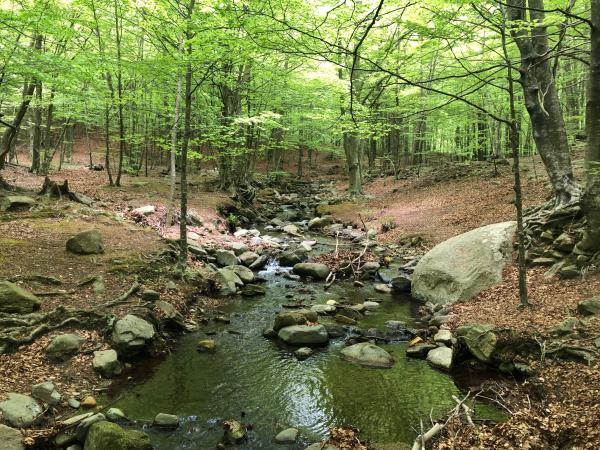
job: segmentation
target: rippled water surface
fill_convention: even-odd
[[[231,325],[212,324],[198,333],[184,336],[174,353],[144,375],[144,381],[119,392],[115,405],[123,409],[129,417],[150,421],[159,412],[182,416],[183,423],[177,431],[162,431],[146,427],[156,449],[213,449],[222,437],[221,419],[235,418],[253,426],[248,441],[239,447],[245,449],[263,449],[280,448],[301,449],[327,435],[328,428],[335,425],[353,425],[360,428],[363,437],[378,443],[408,443],[414,440],[420,419],[448,411],[453,404],[452,396],[459,392],[450,377],[429,367],[425,361],[405,358],[405,343],[383,346],[397,359],[394,367],[388,370],[363,368],[341,360],[339,354],[343,344],[342,339],[335,340],[306,360],[300,361],[293,356],[293,350],[262,337],[262,330],[271,324],[275,315],[287,301],[284,295],[291,293],[310,304],[343,297],[358,302],[368,297],[381,297],[383,301],[380,311],[361,321],[361,326],[384,328],[387,320],[403,320],[410,324],[412,317],[409,298],[377,294],[371,287],[357,288],[348,283],[337,283],[326,293],[320,284],[305,285],[287,280],[275,275],[276,267],[272,266],[262,273],[268,280],[268,294],[262,297],[232,300],[224,309],[231,317]],[[301,437],[298,443],[287,447],[273,444],[272,439],[277,432],[289,426],[301,429]],[[215,331],[218,351],[212,354],[196,352],[196,342],[206,336],[205,331]],[[296,289],[308,285],[315,294],[299,294]],[[480,413],[492,415],[492,409],[481,404]],[[242,334],[231,334],[231,329]]]

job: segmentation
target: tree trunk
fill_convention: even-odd
[[[175,96],[175,101],[173,122],[171,130],[170,172],[170,194],[167,214],[166,217],[166,227],[170,227],[172,224],[172,219],[175,201],[176,179],[176,155],[180,114],[180,106],[182,91],[182,77],[180,71],[178,71],[177,78],[177,84]],[[183,41],[180,36],[178,44],[178,52],[180,56],[183,52]]]
[[[583,239],[577,246],[576,250],[584,253],[597,251],[600,247],[600,0],[591,0],[591,47],[587,102],[586,109],[586,121],[587,145],[585,159],[586,177],[586,184],[582,200],[582,207],[587,220],[587,224]]]
[[[191,135],[191,114],[192,92],[192,78],[193,74],[192,63],[192,44],[191,40],[193,36],[190,30],[190,23],[195,3],[195,0],[190,0],[187,10],[187,28],[186,32],[187,50],[187,61],[185,77],[185,95],[184,118],[184,130],[181,151],[180,192],[180,249],[179,262],[182,272],[185,272],[187,265],[187,257],[188,253],[187,240],[187,159],[189,143]]]
[[[42,85],[41,80],[36,80],[35,84],[36,96],[36,104],[33,113],[34,122],[33,131],[31,163],[30,172],[33,173],[38,173],[40,166],[41,129],[42,115]]]
[[[521,57],[520,74],[520,82],[523,89],[525,105],[530,117],[536,147],[543,161],[553,188],[556,207],[579,199],[580,190],[574,180],[571,163],[570,150],[554,76],[550,64],[548,38],[545,20],[543,0],[509,0],[509,16],[511,27],[511,33],[519,49]],[[531,32],[523,27],[523,22],[529,19],[532,23]]]

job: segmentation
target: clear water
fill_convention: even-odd
[[[326,293],[321,283],[303,284],[284,279],[276,274],[278,266],[271,266],[260,274],[267,278],[268,294],[262,297],[232,300],[222,309],[232,318],[229,325],[211,323],[198,333],[187,335],[182,338],[175,352],[150,369],[140,367],[136,383],[117,390],[114,405],[124,410],[130,418],[149,422],[159,412],[182,416],[182,425],[176,431],[162,431],[143,425],[157,450],[186,449],[213,449],[223,436],[220,420],[234,418],[252,426],[248,441],[239,446],[244,449],[265,449],[278,448],[301,449],[326,436],[331,426],[352,425],[360,428],[362,437],[377,443],[393,443],[395,449],[414,440],[419,421],[447,412],[453,405],[452,395],[460,393],[450,376],[430,368],[425,361],[405,358],[405,342],[383,346],[397,359],[393,369],[368,369],[346,362],[339,357],[344,339],[332,340],[326,348],[320,349],[308,359],[299,362],[293,355],[293,349],[262,337],[262,330],[271,324],[281,305],[290,301],[285,295],[294,293],[294,300],[303,299],[307,305],[344,297],[357,303],[368,297],[379,297],[383,301],[379,311],[361,321],[361,326],[384,328],[387,320],[402,320],[410,324],[413,316],[409,298],[378,294],[369,286],[357,288],[348,283],[337,283]],[[271,441],[280,430],[291,426],[299,428],[302,434],[296,444],[282,447]],[[210,354],[196,352],[197,341],[207,337],[205,331],[216,331],[217,352]],[[494,410],[485,404],[477,407],[483,416],[494,416]],[[299,293],[298,288],[309,287],[314,294]],[[234,330],[242,334],[230,334],[227,330]]]

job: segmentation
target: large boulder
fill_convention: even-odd
[[[100,254],[104,252],[104,247],[101,234],[96,230],[92,229],[81,232],[67,240],[66,244],[66,248],[69,252],[82,255],[96,254]]]
[[[24,445],[22,441],[23,437],[20,431],[2,424],[0,424],[0,441],[2,444],[2,450],[23,450],[25,449]]]
[[[293,266],[306,260],[307,258],[307,253],[305,249],[299,248],[295,249],[295,250],[282,253],[278,256],[278,261],[281,266]]]
[[[302,309],[295,311],[284,311],[279,313],[275,318],[273,328],[275,331],[279,331],[282,328],[294,325],[303,325],[309,322],[317,323],[318,319],[318,315],[317,312],[304,309]]]
[[[493,325],[478,324],[480,325],[464,325],[457,328],[455,332],[459,342],[466,347],[473,356],[482,362],[489,363],[496,348],[497,341],[497,337],[495,333],[493,333]]]
[[[482,291],[499,283],[502,279],[502,272],[505,265],[511,258],[513,237],[516,227],[516,222],[505,222],[482,227],[454,237],[436,246],[421,258],[415,269],[412,279],[412,296],[421,301],[430,301],[436,304],[446,304],[470,299]]]
[[[369,342],[364,342],[345,347],[341,352],[342,357],[347,360],[367,367],[382,368],[391,368],[394,363],[393,357],[385,350]]]
[[[433,366],[437,368],[449,371],[452,365],[453,356],[453,352],[451,348],[445,347],[439,347],[429,351],[426,358],[429,363]]]
[[[330,270],[328,266],[324,264],[320,263],[312,263],[309,262],[305,263],[299,263],[294,265],[293,270],[294,273],[303,277],[311,277],[315,279],[321,280],[325,280],[329,274]]]
[[[25,428],[31,426],[36,418],[44,412],[35,399],[26,395],[15,393],[9,393],[6,401],[0,403],[0,411],[2,412],[4,420],[10,425],[19,428]]]
[[[36,201],[32,198],[27,196],[18,195],[14,196],[6,196],[0,200],[0,211],[6,211],[29,208],[34,205]]]
[[[141,318],[134,315],[129,314],[115,323],[112,335],[112,343],[119,353],[128,356],[136,353],[141,350],[155,338],[156,333],[153,325]]]
[[[251,283],[254,281],[255,277],[254,273],[248,268],[242,265],[234,265],[227,268],[233,271],[239,278],[244,284]]]
[[[50,358],[60,360],[66,360],[79,351],[81,347],[86,341],[86,339],[76,334],[61,334],[54,337],[46,348],[46,353]]]
[[[233,251],[225,250],[218,250],[215,252],[215,256],[217,264],[222,267],[226,266],[230,266],[238,264],[239,262],[238,258]]]
[[[242,281],[234,271],[229,268],[225,267],[218,270],[215,275],[215,280],[219,287],[218,293],[222,296],[227,296],[235,294],[237,291],[238,286],[242,287],[244,283]]]
[[[329,338],[326,328],[322,325],[294,325],[286,327],[280,329],[278,334],[279,338],[289,344],[296,345],[318,345],[327,343]]]
[[[85,450],[152,450],[153,448],[148,435],[142,432],[134,430],[125,430],[115,423],[104,421],[93,423],[88,432],[85,441]]]
[[[34,294],[24,289],[13,283],[6,281],[0,281],[0,312],[5,313],[19,313],[23,314],[30,313],[40,307],[41,302]]]

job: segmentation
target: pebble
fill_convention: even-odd
[[[96,399],[92,396],[86,396],[81,403],[81,406],[88,409],[96,407],[97,403]]]
[[[71,408],[78,409],[81,405],[81,403],[77,400],[74,398],[69,398],[68,400],[68,404]]]

